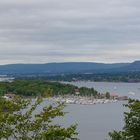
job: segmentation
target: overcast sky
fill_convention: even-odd
[[[0,64],[17,63],[39,63],[77,61],[104,62],[108,63],[119,62],[130,62],[140,59],[140,0],[0,0]]]

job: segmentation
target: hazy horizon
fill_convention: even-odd
[[[51,63],[55,64],[56,63],[56,64],[65,63],[91,63],[104,64],[121,64],[125,63],[123,64],[128,63],[132,63],[138,61],[140,61],[140,60],[134,60],[136,61],[123,62],[119,62],[115,63],[114,61],[114,63],[104,62],[98,62],[92,61],[94,62],[88,61],[74,61],[76,62],[72,61],[74,62],[70,61],[60,62],[54,62],[42,63],[10,63],[4,64],[0,64],[1,66],[4,65],[8,65],[21,64],[53,64]]]

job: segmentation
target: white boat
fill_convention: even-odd
[[[132,95],[133,95],[134,97],[135,93],[136,92],[130,92],[127,94]]]

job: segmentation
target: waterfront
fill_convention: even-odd
[[[90,87],[96,88],[94,89],[100,92],[100,93],[104,93],[109,92],[112,94],[116,94],[120,96],[127,96],[131,98],[140,99],[140,83],[121,83],[123,82],[118,83],[112,82],[89,82],[80,81],[76,82],[65,82],[63,83],[67,83],[75,85],[79,87],[86,86],[84,87],[92,88]]]
[[[108,133],[109,132],[115,130],[121,130],[123,126],[124,122],[123,121],[124,117],[123,116],[124,111],[128,110],[122,105],[127,103],[127,101],[119,101],[114,103],[100,104],[91,105],[71,104],[67,105],[65,109],[66,112],[68,112],[65,117],[56,119],[56,122],[61,124],[64,126],[68,126],[73,123],[77,123],[78,124],[78,128],[77,129],[79,133],[79,139],[82,140],[109,140]],[[121,96],[128,95],[134,98],[136,98],[140,99],[139,89],[140,85],[140,83],[109,83],[97,82],[99,83],[93,82],[75,82],[71,84],[80,86],[93,87],[99,91],[100,89],[100,92],[105,92],[107,91],[119,94]],[[42,107],[49,103],[48,99],[44,101],[44,102],[38,109],[37,111],[40,111]],[[134,94],[130,94],[130,92],[136,93]]]
[[[109,140],[108,133],[114,130],[118,130],[122,129],[123,125],[123,112],[126,111],[126,108],[122,107],[124,106],[122,105],[127,103],[127,101],[120,101],[118,102],[105,104],[87,105],[71,104],[67,105],[64,111],[67,112],[65,116],[66,117],[59,118],[55,119],[55,122],[60,124],[65,127],[67,127],[72,124],[78,124],[77,128],[79,135],[79,139],[82,140]],[[41,109],[42,111],[43,106],[47,106],[45,105],[51,102],[47,99],[37,108],[37,109],[35,113],[40,112]]]
[[[51,102],[63,102],[67,104],[75,104],[88,105],[103,104],[110,103],[114,103],[120,100],[114,99],[104,99],[106,98],[100,99],[95,99],[94,97],[90,97],[78,96],[74,96],[68,95],[70,96],[62,97],[64,96],[52,97],[51,97],[47,99]]]
[[[109,102],[117,99],[113,99],[108,100],[107,98],[97,98],[93,96],[84,96],[84,97],[80,95],[80,92],[75,92],[79,94],[73,95],[68,94],[63,96],[57,95],[55,97],[47,98],[44,99],[43,103],[40,104],[32,115],[34,115],[39,112],[47,105],[51,103],[52,104],[57,101],[66,101],[68,105],[66,107],[63,111],[69,112],[65,117],[54,119],[53,124],[55,122],[67,127],[71,124],[76,123],[78,124],[77,129],[79,133],[79,139],[82,140],[109,140],[108,136],[108,132],[110,132],[114,130],[117,130],[122,129],[123,125],[123,112],[127,109],[122,105],[128,102],[119,100],[112,103]],[[139,83],[132,83],[134,84],[128,83],[107,83],[83,82],[77,82],[78,86],[84,86],[91,87],[93,86],[98,91],[97,87],[100,88],[100,93],[105,93],[107,89],[110,93],[116,93],[120,96],[125,95],[134,96],[132,97],[137,98],[139,94]],[[11,94],[6,94],[11,97]],[[14,87],[13,82],[12,87],[13,88]],[[104,97],[102,96],[96,96],[99,97]],[[61,88],[59,87],[59,89],[63,89]],[[34,102],[35,98],[33,98]],[[78,87],[75,88],[78,89]],[[76,83],[71,83],[74,84]],[[66,85],[69,86],[71,85]]]
[[[78,127],[79,135],[80,140],[105,140],[108,136],[108,132],[115,130],[120,130],[123,126],[123,112],[126,111],[126,108],[122,106],[127,102],[121,102],[120,100],[120,102],[105,104],[87,105],[68,105],[66,109],[69,113],[67,114],[65,118],[59,120],[59,122],[60,122],[67,126],[68,124],[75,123],[73,122],[78,123]],[[112,93],[116,93],[120,95],[121,96],[128,96],[132,98],[140,99],[140,83],[116,83],[98,82],[72,82],[69,84],[73,84],[80,87],[83,86],[89,87],[93,87],[100,92],[106,93],[104,92],[108,91]]]

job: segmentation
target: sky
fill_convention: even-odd
[[[107,63],[130,62],[137,60],[140,60],[140,1],[138,0],[67,0],[0,0],[0,64],[23,63],[39,63],[62,62],[100,62]]]

